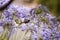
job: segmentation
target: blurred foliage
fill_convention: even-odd
[[[57,11],[59,14],[56,15],[60,16],[60,4],[60,0],[58,0],[57,8],[58,10]]]
[[[60,9],[59,11],[60,7],[59,9],[60,5],[60,0],[38,0],[38,2],[37,0],[38,4],[46,5],[47,7],[51,12],[52,13],[57,16],[60,16]]]
[[[39,14],[43,11],[39,8],[35,8],[34,12],[35,14]]]
[[[23,0],[24,2],[28,2],[29,3],[33,2],[33,0]]]

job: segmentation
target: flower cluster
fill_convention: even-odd
[[[23,31],[27,30],[27,34],[26,35],[25,38],[24,38],[25,40],[29,40],[30,38],[31,40],[40,40],[41,39],[41,40],[54,40],[55,39],[55,40],[59,40],[60,39],[60,32],[57,31],[57,28],[59,24],[58,21],[55,20],[56,19],[56,17],[51,15],[50,13],[47,13],[50,12],[48,11],[45,6],[40,5],[40,6],[32,10],[29,9],[28,7],[22,6],[19,7],[20,6],[14,5],[12,4],[12,5],[8,6],[8,8],[7,9],[3,10],[3,13],[2,14],[3,14],[3,19],[0,20],[0,26],[2,26],[5,31],[7,28],[8,32],[7,33],[8,33],[8,35],[10,38],[11,32],[12,32],[12,28],[14,30],[14,33],[16,31],[16,28],[18,28],[21,29]],[[29,36],[27,34],[30,32]],[[45,8],[43,9],[43,8]],[[45,10],[46,9],[46,10]],[[48,11],[48,12],[47,12]],[[9,33],[8,32],[9,32]]]

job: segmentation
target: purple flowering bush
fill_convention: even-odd
[[[48,9],[45,8],[47,7],[40,5],[37,7],[32,9],[34,10],[28,8],[28,7],[23,6],[21,7],[20,5],[20,7],[16,5],[11,5],[6,8],[8,9],[4,9],[2,15],[3,13],[4,18],[3,16],[3,19],[0,19],[0,26],[5,30],[0,32],[3,32],[1,36],[0,35],[0,40],[5,40],[3,39],[9,40],[10,34],[11,36],[12,32],[13,29],[15,34],[17,28],[21,29],[23,31],[27,30],[27,32],[30,31],[31,33],[32,34],[28,37],[29,36],[24,37],[25,39],[30,40],[41,40],[39,39],[44,40],[54,40],[56,37],[56,40],[59,40],[60,38],[60,32],[58,32],[57,28],[59,24],[58,21],[54,20],[57,18],[54,16],[52,16],[48,10]],[[26,34],[27,36],[27,33]],[[26,39],[26,37],[27,37],[27,38]]]

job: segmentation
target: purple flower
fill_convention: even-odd
[[[50,15],[52,14],[47,13],[46,16],[50,19],[48,20],[53,20],[57,17]]]
[[[23,32],[26,28],[26,24],[22,23],[24,24],[21,24],[20,26]]]
[[[34,11],[34,8],[30,10],[31,15],[33,15]]]
[[[3,21],[0,21],[0,26],[3,26]]]
[[[53,37],[57,38],[60,38],[60,32],[56,32],[55,36]]]
[[[38,32],[38,26],[34,26],[34,31],[37,32]]]
[[[43,37],[49,37],[51,35],[51,31],[47,29],[43,31]]]
[[[20,18],[20,17],[25,18],[26,16],[26,14],[25,14],[21,12],[22,13],[17,13],[17,17]]]
[[[37,40],[38,36],[36,33],[33,33],[32,36],[32,40]]]
[[[33,28],[34,24],[32,23],[28,23],[28,29],[31,30],[32,29],[33,31]]]
[[[37,27],[33,29],[35,30],[33,31],[38,32],[38,28]]]
[[[10,20],[13,20],[12,14],[14,14],[8,11],[10,10],[6,10],[2,11],[4,12],[5,19],[6,18]]]
[[[16,33],[17,32],[17,28],[13,28],[14,33]]]
[[[53,24],[51,28],[52,32],[56,32],[57,31],[58,23],[58,22],[54,24]]]
[[[44,37],[43,40],[49,40],[49,37]]]
[[[46,39],[47,37],[47,39],[51,36],[51,32],[52,33],[50,29],[48,29],[44,28],[46,29],[42,29],[38,30],[40,31],[40,35],[44,38],[42,39]]]
[[[11,15],[10,12],[9,12],[6,10],[3,11],[6,18],[10,16]]]

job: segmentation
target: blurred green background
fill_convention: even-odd
[[[51,12],[53,14],[57,16],[60,16],[60,0],[38,0],[37,3],[39,4],[46,5],[46,6]]]

